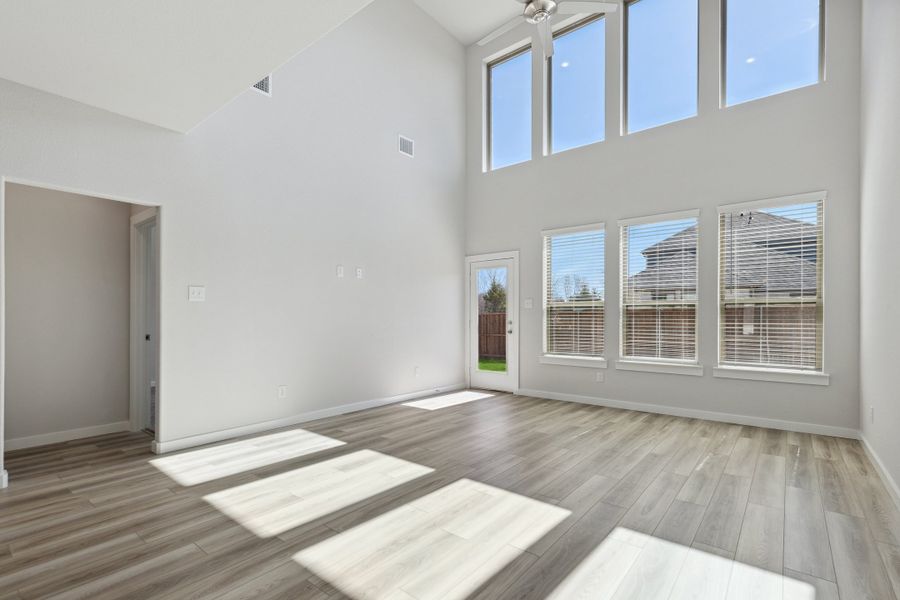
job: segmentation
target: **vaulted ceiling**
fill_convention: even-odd
[[[219,108],[369,4],[370,0],[0,0],[0,77],[178,132],[188,131]]]
[[[523,5],[515,0],[415,0],[418,5],[462,43],[467,46],[477,41],[501,25],[523,12]]]

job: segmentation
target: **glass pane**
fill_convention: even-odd
[[[605,138],[605,19],[599,19],[559,37],[554,41],[554,55],[552,61],[552,94],[551,109],[552,151],[558,152],[601,141]]]
[[[505,372],[507,368],[506,360],[507,304],[507,267],[496,267],[494,268],[481,268],[477,270],[478,293],[478,369],[484,371]]]
[[[532,152],[532,103],[532,56],[530,50],[519,55],[490,67],[490,110],[491,170],[531,160]]]
[[[781,368],[814,370],[821,369],[822,343],[822,303],[820,250],[822,230],[822,203],[809,203],[753,211],[749,210],[724,214],[719,218],[722,235],[721,320],[721,360],[725,363],[743,365],[761,365],[771,368]]]
[[[697,219],[688,219],[627,226],[622,229],[623,258],[622,313],[622,353],[627,357],[692,361],[696,359],[697,247]]]
[[[698,75],[698,5],[697,1],[673,0],[641,0],[627,5],[628,38],[627,55],[628,132],[636,132],[697,115]]]
[[[726,57],[726,104],[731,105],[814,84],[819,81],[820,35],[820,0],[728,0],[726,31],[727,40]]]
[[[604,346],[605,231],[597,230],[545,237],[546,272],[546,352],[550,354],[592,356],[603,356]]]

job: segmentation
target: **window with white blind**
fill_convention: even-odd
[[[719,330],[720,361],[721,365],[820,372],[823,367],[823,212],[824,192],[720,208],[720,251]]]
[[[602,224],[585,226],[544,232],[544,355],[570,357],[601,358],[604,352],[605,280],[605,230]]]
[[[697,362],[697,273],[698,211],[627,220],[620,223],[621,249],[621,278],[620,353],[623,360],[650,361],[693,364]]]

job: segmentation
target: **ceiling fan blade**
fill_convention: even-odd
[[[524,19],[521,15],[506,23],[476,43],[479,46],[483,46],[518,27],[525,23]]]
[[[564,0],[558,5],[557,14],[586,14],[609,13],[617,12],[618,6],[616,3],[608,2],[584,1],[568,1]]]
[[[553,37],[550,20],[546,18],[545,20],[537,24],[537,30],[539,39],[544,50],[544,57],[548,59],[552,57],[554,52],[553,43]]]

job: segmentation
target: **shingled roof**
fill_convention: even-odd
[[[730,288],[747,290],[755,296],[771,293],[782,295],[815,295],[817,284],[817,227],[807,222],[761,212],[750,212],[742,214],[725,215],[725,237],[727,246],[734,237],[733,251],[725,257],[724,281]],[[693,290],[696,286],[696,280],[685,280],[682,272],[696,273],[697,251],[697,226],[685,229],[649,247],[642,252],[647,262],[647,268],[628,279],[630,287],[635,290]]]

